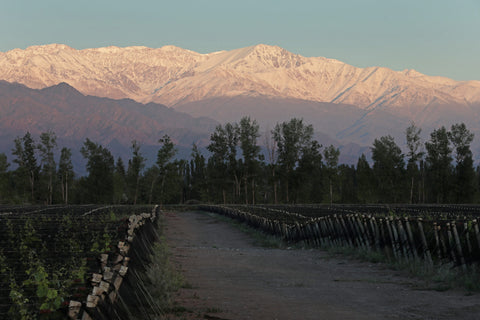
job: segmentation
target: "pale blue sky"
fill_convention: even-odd
[[[114,0],[0,0],[0,51],[4,52],[16,48],[25,48],[32,45],[63,43],[78,49],[114,45],[119,46],[142,45],[155,48],[170,44],[202,53],[238,48],[261,43],[280,46],[292,52],[307,56],[322,56],[340,60],[358,67],[375,66],[385,66],[395,70],[414,69],[429,75],[441,75],[460,80],[480,80],[480,0],[307,0],[244,0],[240,1],[222,0]]]

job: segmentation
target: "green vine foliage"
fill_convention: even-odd
[[[54,283],[54,281],[49,280],[49,276],[44,267],[40,265],[37,265],[26,271],[26,272],[29,277],[27,280],[23,281],[22,285],[25,291],[34,292],[36,302],[33,304],[35,313],[39,312],[40,314],[53,312],[59,309],[64,300],[63,296],[59,291],[59,283]]]
[[[5,257],[3,253],[3,249],[0,249],[0,279],[2,279],[7,272],[8,268],[7,262]]]
[[[105,227],[103,235],[103,252],[107,252],[110,251],[110,247],[112,243],[112,238],[106,227]]]
[[[105,207],[88,214],[83,214],[92,211],[92,207],[71,207],[65,208],[34,208],[22,207],[18,214],[0,217],[0,282],[4,288],[0,293],[0,319],[24,320],[35,319],[65,319],[69,300],[85,301],[90,284],[88,277],[99,268],[98,261],[99,254],[110,252],[116,243],[124,238],[126,218],[133,211],[132,207]],[[139,208],[140,213],[152,208]]]
[[[8,313],[11,319],[28,320],[35,319],[35,315],[29,309],[29,305],[30,301],[25,295],[22,289],[18,287],[12,276],[10,286],[10,292],[9,296],[11,300],[12,304]]]

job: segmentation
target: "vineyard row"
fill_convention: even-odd
[[[364,214],[360,206],[346,210],[345,207],[308,207],[302,208],[297,206],[277,207],[245,206],[201,206],[202,210],[218,213],[246,223],[265,232],[278,236],[290,243],[301,242],[316,247],[343,246],[381,252],[396,260],[412,261],[421,260],[428,265],[447,263],[452,263],[465,269],[470,265],[480,263],[480,235],[478,221],[474,216],[467,217],[461,216],[442,218],[446,215],[403,216],[383,213],[371,214]]]
[[[148,264],[153,244],[158,238],[156,226],[159,211],[158,206],[66,206],[32,207],[0,207],[0,318],[19,319],[109,319],[113,318],[124,319],[117,314],[124,312],[126,307],[121,297],[129,296],[139,287],[137,274]]]

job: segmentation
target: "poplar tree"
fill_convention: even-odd
[[[21,177],[27,181],[27,185],[29,185],[31,198],[32,203],[35,202],[35,185],[38,177],[39,171],[35,154],[36,149],[34,139],[28,131],[22,138],[18,137],[14,140],[14,150],[13,148],[12,153],[16,158],[12,161],[18,165],[17,171]]]
[[[166,192],[166,185],[168,178],[170,174],[174,173],[175,167],[173,159],[177,151],[174,144],[171,139],[168,135],[164,135],[158,142],[162,145],[157,154],[157,159],[156,163],[160,180],[160,191],[159,195],[160,199],[160,204],[163,204],[166,198],[165,194]],[[150,191],[149,202],[151,203],[153,188],[153,184]]]
[[[339,149],[334,147],[333,145],[328,146],[330,147],[325,148],[324,153],[325,164],[325,168],[326,176],[328,180],[329,190],[329,199],[330,204],[333,204],[333,187],[336,182],[337,184],[338,176],[338,161],[340,153]]]
[[[71,160],[72,154],[71,149],[64,147],[61,150],[59,163],[58,168],[58,174],[60,179],[61,191],[62,199],[64,204],[68,204],[69,200],[69,193],[74,177],[74,173],[73,169],[72,158]]]
[[[452,170],[453,172],[450,141],[448,135],[447,129],[443,126],[442,127],[433,131],[430,136],[430,140],[425,143],[425,146],[427,151],[426,162],[428,174],[428,183],[430,192],[436,203],[444,203],[448,201],[451,182]]]
[[[238,140],[238,132],[236,124],[227,123],[225,126],[218,125],[210,137],[210,143],[207,147],[207,151],[211,152],[211,156],[208,162],[208,174],[212,189],[220,189],[222,199],[225,205],[227,202],[227,188],[231,185],[233,185],[234,199],[238,197],[240,192],[240,181],[237,172],[237,162],[236,155]]]
[[[470,146],[474,138],[474,134],[469,131],[464,123],[459,124],[455,124],[451,126],[451,130],[448,132],[448,136],[455,149],[455,160],[456,164],[454,182],[455,202],[460,203],[467,203],[472,202],[476,190],[475,185],[475,170],[473,166],[473,155],[471,151]]]
[[[421,150],[422,144],[420,139],[421,129],[415,126],[416,125],[412,122],[405,132],[408,151],[407,155],[408,159],[407,166],[407,173],[410,180],[410,195],[409,202],[413,203],[414,194],[415,180],[419,175],[419,168],[418,164],[422,159],[425,153]],[[419,194],[420,194],[421,190],[418,190]],[[424,174],[421,171],[420,174]],[[420,196],[418,197],[420,200]]]
[[[243,175],[245,195],[245,203],[248,204],[249,195],[248,190],[249,181],[250,179],[252,197],[251,198],[251,203],[255,205],[255,176],[258,175],[259,165],[259,158],[260,148],[257,144],[257,140],[260,136],[259,131],[259,126],[256,120],[251,120],[250,117],[243,117],[240,121],[238,128],[239,139],[243,157]]]
[[[272,132],[273,137],[278,148],[278,161],[283,177],[283,184],[285,187],[286,202],[290,202],[290,186],[295,183],[295,169],[302,156],[302,152],[311,145],[313,134],[313,126],[304,124],[302,119],[293,118],[288,122],[284,122],[276,125]]]
[[[189,178],[190,190],[190,199],[201,200],[199,201],[206,199],[205,194],[209,195],[208,194],[208,185],[206,182],[206,161],[204,156],[200,152],[196,144],[193,144],[192,148],[191,159],[189,165],[189,171],[190,180]]]
[[[278,204],[278,175],[276,175],[278,164],[277,166],[278,161],[278,157],[276,141],[273,137],[273,130],[267,130],[265,133],[265,145],[267,153],[267,159],[268,163],[266,164],[266,168],[269,172],[267,180],[272,184],[273,202],[274,204]]]
[[[86,200],[93,203],[110,203],[113,201],[114,189],[114,174],[115,166],[114,159],[110,151],[106,148],[97,143],[93,142],[87,138],[80,151],[82,155],[87,161],[86,167],[89,174],[86,179],[86,185],[84,185],[85,199]]]
[[[114,203],[117,204],[121,203],[127,200],[126,193],[127,193],[126,188],[127,190],[126,172],[124,163],[122,158],[118,156],[116,163],[115,162],[114,179]]]
[[[133,199],[133,204],[136,205],[139,193],[139,186],[142,172],[145,167],[145,163],[146,159],[142,155],[140,152],[140,147],[139,143],[134,139],[131,146],[132,152],[132,157],[128,163],[128,168],[126,176],[128,190],[129,192],[129,200]]]
[[[356,170],[357,186],[357,197],[360,203],[372,203],[376,202],[376,180],[373,171],[368,162],[364,153],[359,158],[357,162]]]
[[[8,168],[10,165],[8,162],[7,156],[3,153],[0,153],[0,203],[4,203],[8,200],[10,192],[8,184],[9,177]]]
[[[403,185],[404,165],[403,155],[401,150],[395,142],[392,136],[388,135],[375,140],[372,147],[373,171],[376,178],[377,188],[380,201],[387,203],[398,202],[402,197]]]
[[[297,192],[296,199],[300,202],[322,202],[323,172],[324,167],[322,161],[322,154],[320,150],[322,146],[316,141],[312,139],[311,143],[303,148],[302,155],[298,163],[298,166],[296,170],[300,184],[296,187]]]
[[[54,156],[54,151],[57,147],[56,134],[52,131],[48,131],[40,134],[40,142],[37,147],[40,152],[40,155],[42,167],[42,172],[45,177],[47,181],[47,194],[46,196],[47,204],[53,204],[53,186],[54,178],[56,171],[56,164]]]

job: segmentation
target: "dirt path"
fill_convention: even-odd
[[[480,319],[480,296],[453,291],[441,292],[418,289],[418,282],[376,265],[339,258],[332,258],[325,252],[318,250],[291,250],[269,249],[254,246],[251,239],[232,225],[216,220],[214,214],[187,212],[166,215],[166,236],[176,263],[178,263],[190,288],[181,289],[177,300],[178,304],[189,311],[179,314],[175,319],[289,319],[439,319]]]

